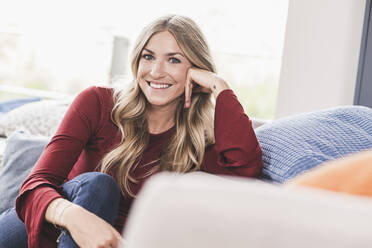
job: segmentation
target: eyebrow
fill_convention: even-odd
[[[168,56],[172,56],[177,55],[177,54],[183,56],[181,57],[185,57],[182,53],[178,52],[173,52],[165,54]],[[155,53],[149,49],[145,48],[142,50],[145,50],[150,53],[153,54]]]

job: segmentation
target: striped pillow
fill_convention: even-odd
[[[299,174],[317,166],[326,161],[342,157],[352,153],[372,148],[372,109],[360,106],[343,106],[334,108],[301,114],[279,119],[255,129],[256,134],[261,146],[263,153],[263,161],[264,165],[262,178],[275,182],[282,183],[294,177]]]

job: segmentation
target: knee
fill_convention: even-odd
[[[118,202],[120,197],[120,190],[115,180],[109,175],[104,173],[98,172],[89,172],[80,175],[70,181],[73,182],[78,182],[79,188],[78,186],[80,192],[85,195],[89,195],[93,197],[95,201],[111,201]]]
[[[119,193],[119,188],[114,178],[107,174],[99,172],[90,172],[88,176],[88,181],[87,179],[86,183],[92,191],[96,192],[100,192],[104,193],[111,192]]]

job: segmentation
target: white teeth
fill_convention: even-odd
[[[172,85],[168,84],[155,84],[150,82],[149,85],[153,88],[161,89],[168,88]]]

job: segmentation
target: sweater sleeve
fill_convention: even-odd
[[[45,214],[47,207],[51,201],[62,196],[62,189],[61,184],[64,182],[83,149],[97,129],[100,119],[100,109],[99,96],[96,87],[90,87],[82,92],[76,97],[66,113],[56,133],[46,147],[30,174],[22,184],[19,195],[16,200],[16,210],[19,217],[24,221],[28,235],[28,247],[38,247],[48,242],[40,235],[45,219]]]
[[[234,92],[230,88],[223,91],[217,96],[215,110],[214,128],[215,144],[207,146],[202,166],[202,170],[206,172],[216,174],[235,175],[249,177],[257,177],[261,174],[262,168],[262,152],[257,139],[250,120],[244,111]]]

